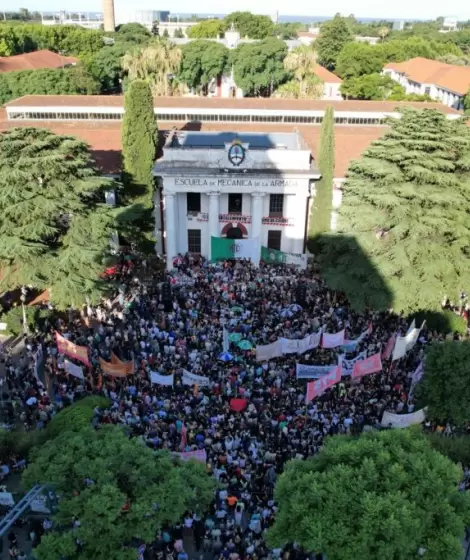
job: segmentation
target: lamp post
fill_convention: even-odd
[[[22,306],[23,322],[23,327],[25,336],[26,335],[28,334],[28,329],[27,320],[26,316],[25,305],[27,290],[25,286],[21,286],[21,294],[20,298]]]

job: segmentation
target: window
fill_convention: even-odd
[[[279,250],[280,252],[281,248],[281,241],[282,231],[278,230],[268,230],[267,245],[269,249]]]
[[[188,229],[188,253],[201,253],[201,229]]]
[[[241,213],[242,211],[242,196],[244,196],[240,193],[229,193],[228,198],[228,212],[231,213]]]
[[[280,194],[270,194],[269,211],[269,216],[283,216],[284,199],[284,195]]]
[[[431,91],[431,87],[425,87],[424,94],[426,95],[430,95]]]
[[[194,193],[190,192],[192,193],[187,193],[187,211],[188,213],[193,212],[197,213],[201,212],[201,194],[199,193]]]

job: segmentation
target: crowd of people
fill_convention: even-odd
[[[128,426],[132,436],[142,436],[150,448],[181,452],[204,452],[208,471],[221,483],[210,512],[202,518],[189,511],[179,526],[163,528],[145,554],[160,560],[186,560],[191,557],[227,560],[259,560],[282,556],[290,560],[301,560],[306,556],[294,546],[281,550],[269,550],[263,536],[277,512],[272,490],[285,462],[293,458],[304,459],[320,451],[325,436],[379,429],[383,412],[408,413],[415,409],[410,393],[410,376],[423,356],[424,344],[441,336],[424,328],[415,347],[401,360],[393,362],[384,358],[382,371],[355,381],[345,375],[337,385],[306,404],[306,379],[296,379],[296,362],[324,365],[336,364],[346,348],[317,348],[302,355],[289,354],[264,362],[256,361],[256,346],[268,344],[279,338],[300,339],[321,329],[331,334],[345,329],[348,340],[354,340],[368,330],[350,357],[365,351],[368,356],[384,351],[392,334],[408,330],[406,319],[391,312],[353,311],[343,296],[330,291],[314,273],[281,265],[252,266],[248,261],[226,261],[213,265],[202,259],[196,262],[186,257],[179,258],[172,273],[143,283],[130,267],[122,277],[118,295],[96,307],[87,306],[80,316],[64,317],[46,325],[38,340],[45,352],[45,386],[34,373],[33,356],[37,349],[32,342],[24,364],[8,364],[4,388],[22,399],[21,417],[27,429],[43,427],[59,409],[90,393],[101,393],[113,403],[107,410],[96,410],[94,425],[109,423]],[[57,352],[55,331],[77,345],[88,346],[92,367],[83,380],[64,371],[65,357]],[[99,358],[109,362],[113,354],[122,362],[135,362],[135,373],[123,379],[102,374]],[[205,384],[184,384],[184,371],[209,379]],[[173,375],[173,385],[163,385],[151,381]],[[171,284],[171,299],[165,291],[166,281]],[[299,302],[299,285],[306,286]]]

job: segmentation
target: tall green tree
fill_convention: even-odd
[[[134,205],[135,217],[139,224],[139,231],[143,234],[148,243],[143,243],[142,249],[149,252],[153,249],[152,242],[153,220],[152,216],[154,189],[155,185],[152,170],[156,155],[158,140],[158,131],[154,112],[153,99],[149,84],[142,80],[135,80],[130,83],[125,95],[125,111],[122,128],[122,140],[123,170],[122,179],[124,186],[124,202]]]
[[[277,87],[289,79],[290,75],[284,68],[284,60],[287,54],[287,46],[284,42],[274,38],[269,38],[258,42],[241,44],[238,48],[231,52],[231,62],[233,66],[235,81],[238,87],[242,88],[245,96],[261,96],[266,97],[270,96]]]
[[[346,19],[338,15],[332,19],[323,23],[320,29],[320,34],[316,41],[315,45],[317,50],[320,64],[328,69],[333,71],[335,69],[340,52],[346,44],[353,41],[354,37]]]
[[[229,50],[222,44],[212,41],[197,40],[189,43],[182,48],[182,60],[178,75],[178,79],[190,88],[198,91],[207,87],[208,84],[223,73],[227,66],[229,54]]]
[[[405,91],[403,87],[392,79],[390,76],[377,73],[375,74],[366,74],[356,77],[349,78],[344,80],[340,87],[342,95],[347,99],[372,100],[385,100],[394,94],[400,93],[404,95]]]
[[[135,560],[140,543],[150,544],[155,538],[156,532],[166,523],[174,524],[179,521],[187,510],[203,513],[211,502],[215,481],[205,473],[204,466],[193,461],[184,463],[175,460],[166,452],[155,453],[138,439],[129,439],[119,427],[109,426],[95,431],[87,427],[78,433],[66,432],[41,447],[33,461],[23,475],[23,483],[27,487],[37,483],[49,483],[60,496],[57,514],[53,516],[56,527],[41,539],[41,544],[33,551],[37,560],[51,560],[64,557],[70,560],[110,560]],[[79,527],[74,526],[73,517],[81,523]]]
[[[360,159],[350,164],[344,189],[342,205],[339,210],[338,233],[329,237],[321,258],[323,275],[332,288],[345,292],[353,305],[359,308],[367,306],[384,309],[390,308],[390,303],[374,278],[358,265],[362,253],[385,282],[393,297],[392,307],[397,311],[439,308],[443,294],[456,293],[470,285],[470,262],[467,248],[470,235],[470,191],[469,187],[470,151],[470,130],[462,120],[450,120],[438,110],[420,110],[402,110],[401,118],[390,120],[391,128],[382,139],[375,141]]]
[[[415,392],[422,404],[428,407],[427,415],[431,419],[441,423],[449,422],[461,426],[470,421],[470,386],[468,382],[470,375],[470,342],[445,341],[447,342],[432,344],[426,351],[424,365],[424,375]]]
[[[366,434],[359,437],[337,436],[327,439],[321,453],[305,461],[291,461],[276,483],[275,493],[278,509],[273,527],[268,531],[268,543],[273,547],[295,542],[311,553],[324,553],[329,560],[375,560],[418,559],[422,556],[431,560],[459,560],[462,555],[461,541],[470,518],[470,503],[468,494],[458,492],[458,485],[463,475],[461,468],[430,447],[429,441],[422,435],[411,430],[391,430]]]
[[[97,302],[107,287],[100,278],[109,252],[109,239],[115,223],[114,217],[105,203],[105,191],[115,188],[113,182],[98,175],[86,144],[73,137],[56,135],[46,129],[34,128],[15,128],[0,134],[0,267],[3,273],[1,283],[2,291],[14,289],[19,286],[30,285],[44,289],[49,289],[52,302],[62,310],[71,304],[77,307],[88,299]]]
[[[226,16],[224,19],[226,29],[230,29],[233,25],[243,38],[247,37],[254,40],[261,40],[272,36],[275,28],[274,24],[269,16],[252,14],[251,12],[243,11],[236,11]]]
[[[210,19],[202,21],[196,25],[189,28],[187,33],[189,38],[194,39],[203,39],[216,38],[219,36],[223,36],[226,26],[222,20],[214,19]]]
[[[101,93],[120,93],[122,90],[122,84],[124,77],[124,71],[122,67],[122,60],[125,55],[134,52],[138,47],[132,43],[124,43],[118,42],[110,46],[105,46],[97,53],[85,59],[84,63],[87,70],[100,84],[100,89]]]
[[[337,59],[336,72],[341,78],[345,79],[357,77],[367,74],[381,73],[385,62],[385,57],[381,49],[369,44],[360,42],[350,42],[343,47]]]
[[[322,176],[320,180],[315,186],[315,194],[311,206],[311,210],[309,218],[308,239],[308,248],[312,253],[316,253],[320,247],[320,241],[319,237],[324,234],[330,232],[332,208],[333,188],[333,184],[335,161],[334,124],[334,111],[332,107],[327,107],[322,123],[317,159],[317,165]]]

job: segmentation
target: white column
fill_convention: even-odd
[[[209,225],[209,260],[211,257],[211,237],[220,237],[219,224],[219,192],[209,192],[209,215],[208,219]]]
[[[252,201],[252,224],[251,231],[252,231],[251,238],[259,237],[261,241],[261,232],[263,213],[263,202],[265,193],[252,193],[253,200]]]
[[[175,194],[164,194],[165,227],[165,234],[166,232],[165,242],[167,270],[171,270],[173,267],[173,258],[177,255],[176,238],[176,227],[177,223],[176,216],[176,205]]]

